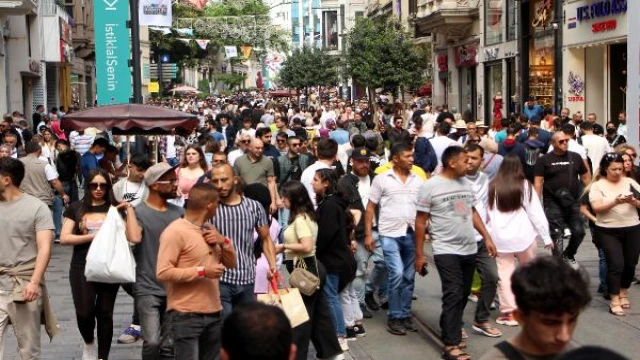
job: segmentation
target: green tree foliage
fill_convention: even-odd
[[[242,86],[242,85],[246,78],[246,75],[241,73],[224,73],[220,74],[213,74],[214,89],[220,83],[221,83],[228,87],[230,90]]]
[[[427,60],[420,47],[416,47],[413,43],[410,35],[406,32],[401,24],[394,18],[378,17],[359,19],[348,35],[348,52],[346,58],[348,73],[357,83],[367,86],[371,93],[373,89],[380,88],[396,93],[399,88],[415,90],[423,83],[423,71],[427,65]]]
[[[306,47],[302,49],[296,49],[284,62],[281,70],[279,74],[281,83],[286,87],[300,89],[316,86],[328,86],[337,84],[339,79],[339,60],[335,57],[329,55],[317,49],[315,50]]]

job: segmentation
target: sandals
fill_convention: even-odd
[[[631,308],[631,304],[630,303],[628,297],[620,297],[620,307],[623,309],[629,309]]]
[[[612,302],[609,306],[609,312],[614,315],[619,317],[626,316],[626,314],[623,309],[620,303],[616,304]],[[619,308],[620,310],[617,309]]]
[[[457,346],[447,346],[443,349],[442,358],[442,359],[447,360],[471,360],[471,357]],[[455,355],[454,352],[458,352]]]
[[[497,329],[498,328],[493,327],[487,323],[483,324],[478,324],[474,323],[473,325],[472,323],[472,329],[477,332],[483,335],[488,337],[495,338],[502,336],[502,332]]]

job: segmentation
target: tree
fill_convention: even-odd
[[[416,89],[423,83],[423,72],[427,65],[426,58],[422,53],[421,49],[413,44],[411,37],[404,29],[402,25],[394,18],[376,17],[359,19],[348,35],[348,50],[346,58],[347,71],[354,81],[369,88],[371,104],[374,89],[381,88],[396,94],[399,89]]]
[[[284,61],[279,74],[282,85],[299,90],[315,86],[328,86],[337,84],[339,79],[339,59],[329,55],[319,50],[305,47],[303,48],[294,50],[292,54]]]

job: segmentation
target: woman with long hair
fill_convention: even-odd
[[[317,240],[316,255],[318,259],[327,269],[327,280],[323,292],[329,306],[334,322],[336,335],[343,351],[347,351],[348,347],[345,320],[340,301],[340,283],[349,284],[355,277],[355,271],[352,275],[347,272],[351,257],[350,240],[347,231],[347,210],[348,202],[336,193],[337,185],[337,177],[332,169],[321,169],[316,171],[311,184],[316,195],[316,201],[318,205],[316,212],[319,229]],[[362,315],[360,314],[358,320],[362,320]]]
[[[326,278],[326,270],[322,263],[316,259],[316,241],[318,234],[318,224],[315,210],[307,191],[303,184],[298,181],[289,181],[281,187],[281,196],[284,206],[290,211],[290,215],[287,228],[283,231],[283,244],[277,245],[276,250],[285,254],[285,264],[290,274],[294,269],[294,261],[303,261],[308,271],[318,276],[320,280],[320,289],[309,296],[302,295],[303,300],[310,320],[303,324],[293,329],[293,341],[297,347],[296,360],[306,360],[308,356],[309,341],[312,341],[318,358],[329,358],[339,355],[342,351],[336,336],[328,304],[322,293]]]
[[[42,149],[41,156],[49,161],[50,165],[55,165],[57,157],[57,151],[55,145],[56,139],[52,131],[48,128],[46,128],[41,131],[42,137],[42,141],[39,143]]]
[[[610,303],[609,312],[617,317],[626,315],[625,310],[631,307],[628,297],[628,289],[632,282],[640,251],[640,220],[638,214],[638,208],[640,208],[640,185],[633,179],[624,175],[624,157],[618,153],[608,153],[601,160],[599,170],[600,179],[592,183],[589,192],[589,201],[596,215],[596,230],[600,245],[604,251],[607,267],[606,282],[610,297]]]
[[[126,202],[118,204],[112,191],[112,183],[108,174],[103,169],[95,169],[90,171],[86,181],[85,193],[83,200],[71,204],[63,213],[64,221],[60,237],[61,244],[74,246],[69,273],[69,278],[79,331],[84,341],[83,359],[108,359],[113,335],[113,311],[118,290],[120,285],[87,281],[84,275],[87,254],[93,240],[103,223],[111,206],[116,206],[121,210],[126,209],[126,230],[127,234],[135,232],[138,225],[133,208]],[[94,335],[96,324],[98,345],[96,350]]]
[[[188,195],[190,190],[196,183],[199,178],[207,172],[208,168],[202,148],[198,145],[188,145],[185,150],[183,157],[179,167],[176,171],[178,179],[178,196],[185,200],[185,206],[188,199]]]
[[[488,205],[488,228],[497,250],[496,260],[498,271],[499,281],[498,292],[501,316],[495,321],[500,325],[513,326],[519,325],[512,314],[516,309],[516,303],[511,288],[511,278],[516,266],[515,259],[522,265],[535,258],[538,238],[542,239],[546,248],[552,248],[553,244],[549,233],[547,220],[539,198],[530,182],[526,179],[521,162],[517,155],[511,154],[505,157],[495,177],[489,184]]]

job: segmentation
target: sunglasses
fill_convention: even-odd
[[[250,140],[242,140],[239,142],[247,144],[248,143],[250,143]]]
[[[558,143],[560,144],[564,144],[568,143],[568,140],[564,139],[565,140],[559,140]]]
[[[298,147],[302,144],[298,143],[294,143],[290,144],[290,147]]]
[[[625,153],[630,156],[634,159],[637,158],[637,154],[635,152],[631,153]]]
[[[100,189],[107,189],[111,187],[111,185],[107,183],[89,183],[89,186],[92,191],[94,191]]]
[[[278,143],[283,143],[287,140],[277,140]]]

